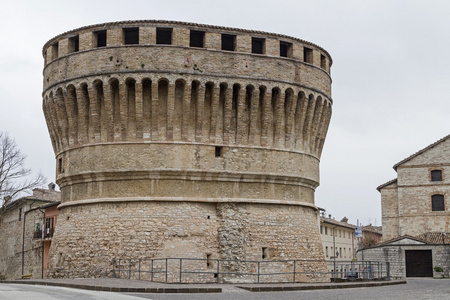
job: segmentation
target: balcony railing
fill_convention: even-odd
[[[41,230],[35,231],[33,235],[34,239],[43,239],[52,238],[54,232],[54,228],[47,228],[43,231]]]

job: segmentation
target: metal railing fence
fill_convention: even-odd
[[[126,259],[113,259],[113,277],[142,280],[148,280],[153,282],[174,283],[204,283],[243,282],[252,283],[275,282],[306,282],[317,279],[334,281],[351,280],[390,280],[390,270],[388,262],[368,261],[341,261],[337,262],[312,260],[263,260],[259,261],[247,260],[241,260],[182,258],[156,258],[152,259],[138,258],[130,258]],[[321,265],[327,268],[326,272],[314,271]]]

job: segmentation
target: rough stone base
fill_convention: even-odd
[[[295,272],[326,272],[315,210],[309,207],[293,205],[281,205],[245,203],[201,203],[142,201],[65,206],[61,208],[56,230],[50,250],[47,274],[50,278],[99,277],[112,277],[113,259],[138,258],[184,258],[246,260],[262,261],[261,268],[267,273],[292,268],[288,263],[268,263],[263,261],[298,259],[319,261],[297,263]],[[255,263],[239,264],[225,261],[220,267],[231,272],[256,272]],[[296,281],[307,282],[329,282],[329,277],[322,274],[310,275],[296,275]],[[217,266],[215,262],[197,261],[191,267],[204,271],[210,269],[212,273]],[[272,282],[281,281],[292,281],[292,275],[280,275],[266,280]],[[230,275],[223,281],[247,281],[238,275],[234,276]],[[177,274],[173,273],[173,280],[177,280]]]

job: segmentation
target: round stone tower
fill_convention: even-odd
[[[44,70],[43,108],[57,162],[56,179],[62,193],[57,225],[50,250],[47,277],[91,277],[110,276],[114,258],[171,258],[176,257],[245,260],[270,260],[291,259],[324,260],[318,225],[318,209],[314,203],[314,192],[319,183],[319,161],[331,115],[331,57],[324,49],[307,41],[283,35],[224,27],[169,21],[127,21],[83,27],[58,35],[43,46]],[[323,261],[297,267],[297,271],[326,271]],[[321,281],[327,278],[322,275],[297,276],[301,281]]]

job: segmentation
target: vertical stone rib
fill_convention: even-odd
[[[100,139],[102,142],[106,142],[108,137],[107,130],[107,120],[105,104],[104,88],[103,83],[102,81],[97,81],[95,85],[96,95],[97,107],[99,122],[99,131]]]
[[[128,110],[127,111],[127,139],[128,141],[132,141],[136,140],[136,83],[134,79],[130,79],[126,81],[126,85],[127,89],[126,91],[127,95]]]
[[[322,131],[321,139],[319,143],[317,156],[320,158],[322,152],[325,139],[327,133],[331,118],[332,113],[332,109],[331,104],[328,104],[326,112],[326,116],[324,121],[324,125]]]
[[[50,103],[48,95],[46,95],[45,97],[44,95],[43,106],[44,116],[45,116],[47,127],[49,131],[53,149],[55,153],[59,152],[59,139],[56,133],[55,126],[53,123],[52,114],[50,107]]]
[[[235,143],[238,144],[243,144],[243,139],[245,135],[245,131],[247,131],[247,124],[245,120],[246,104],[246,93],[244,88],[240,87],[239,91],[237,111],[237,118],[236,135],[236,139]]]
[[[73,146],[74,145],[78,144],[77,132],[78,122],[78,114],[76,102],[76,98],[74,94],[74,86],[70,86],[63,92],[65,104],[67,110],[68,116],[69,138],[69,145]]]
[[[219,102],[220,88],[218,85],[214,85],[213,89],[212,90],[212,99],[211,112],[210,131],[209,140],[212,144],[217,142],[217,137],[216,139],[217,133],[217,120],[220,119],[218,115],[219,113]]]
[[[159,139],[158,117],[158,83],[156,80],[152,80],[151,88],[152,98],[151,121],[151,140],[154,141],[158,141]]]
[[[175,84],[171,83],[168,84],[167,99],[167,125],[166,138],[168,141],[172,141],[173,139],[174,123],[175,100]]]
[[[322,113],[323,106],[322,103],[322,99],[323,98],[319,97],[316,100],[313,121],[310,134],[311,135],[309,139],[310,143],[309,145],[310,153],[314,153],[315,151],[315,146],[318,128],[319,124],[320,124],[320,120]]]
[[[303,92],[299,92],[297,99],[297,104],[295,118],[295,150],[299,150],[303,149],[303,130],[306,117],[307,105],[307,100],[304,96]]]
[[[316,154],[317,154],[317,150],[320,142],[322,131],[323,131],[324,121],[326,119],[327,101],[324,99],[322,102],[321,112],[319,116],[319,122],[317,126],[317,129],[314,140],[313,153]]]
[[[313,95],[310,95],[308,101],[308,106],[306,114],[305,124],[303,130],[303,139],[302,150],[307,150],[309,149],[310,141],[310,136],[312,124],[312,119],[313,121],[315,106],[315,100]]]
[[[143,112],[144,114],[143,107],[143,85],[142,81],[140,82],[135,81],[135,125],[136,139],[138,140],[142,140],[143,138]]]
[[[213,83],[209,82],[205,84],[205,95],[203,104],[203,108],[202,113],[203,111],[202,120],[202,142],[206,142],[205,143],[209,142],[210,138],[211,130],[211,115],[212,105]]]
[[[286,149],[292,149],[294,145],[295,135],[295,128],[294,130],[295,122],[295,114],[297,102],[294,98],[294,94],[292,90],[291,89],[289,93],[287,96],[285,106],[285,145]]]
[[[110,80],[111,100],[112,105],[113,125],[113,140],[116,141],[121,141],[122,139],[121,124],[120,105],[119,82],[117,79],[115,79],[111,81]]]
[[[79,129],[78,127],[79,141],[84,144],[90,143],[89,142],[89,99],[87,92],[86,85],[82,84],[76,88],[77,99],[78,103],[79,117]]]
[[[233,93],[233,89],[228,84],[225,89],[225,96],[224,111],[224,115],[223,136],[223,143],[225,144],[230,144],[231,127],[232,105]]]
[[[256,88],[256,89],[253,90],[251,99],[250,118],[249,132],[249,136],[248,140],[250,145],[259,145],[260,143],[260,128],[258,128],[260,123],[260,117],[261,117],[259,112],[260,110],[259,106],[260,90]]]
[[[152,124],[151,126],[152,118],[152,88],[151,81],[148,79],[144,79],[142,82],[142,88],[143,108],[142,106],[143,114],[142,112],[143,120],[143,140],[147,140],[151,139],[151,132]]]
[[[185,85],[184,81],[180,80],[176,80],[174,88],[175,89],[174,98],[174,104],[173,127],[173,140],[178,141],[183,141],[182,137],[184,110],[183,112]]]
[[[281,93],[277,88],[277,92],[276,95],[273,95],[274,99],[274,106],[275,104],[273,111],[274,117],[273,124],[274,122],[273,143],[274,147],[278,148],[282,146],[282,142],[284,142],[284,133],[282,137],[282,133],[284,132],[284,97],[282,97]]]
[[[183,142],[184,141],[188,141],[189,139],[189,135],[190,121],[191,123],[190,116],[191,94],[191,88],[192,88],[191,84],[186,83],[184,87],[183,98],[183,102],[182,125],[181,129],[182,133],[181,133]]]
[[[102,113],[103,119],[103,125],[106,135],[106,139],[102,134],[102,141],[107,140],[105,141],[112,142],[114,139],[114,126],[113,119],[114,121],[113,113],[114,115],[113,104],[114,99],[113,97],[113,93],[111,89],[111,86],[109,84],[106,88],[104,83],[103,85],[104,101],[104,112]]]
[[[95,87],[92,83],[88,85],[88,93],[90,101],[90,119],[89,126],[90,124],[89,130],[90,142],[100,142],[100,124],[98,107],[98,103],[97,92]]]
[[[57,119],[59,124],[62,143],[63,150],[67,149],[68,145],[69,145],[68,140],[68,123],[66,110],[64,102],[62,89],[58,89],[55,94],[56,109],[57,115]]]
[[[203,136],[203,113],[204,109],[205,93],[205,86],[201,83],[198,88],[197,107],[196,124],[195,137],[195,141],[200,142],[202,142]]]
[[[261,146],[268,146],[269,144],[269,126],[271,126],[271,118],[272,120],[271,111],[271,106],[272,94],[270,89],[266,89],[266,91],[263,96],[262,120],[261,131]]]
[[[120,126],[121,137],[122,141],[126,141],[128,137],[127,135],[128,115],[128,106],[127,87],[124,81],[120,81],[119,84],[119,106],[120,122],[121,128]]]

